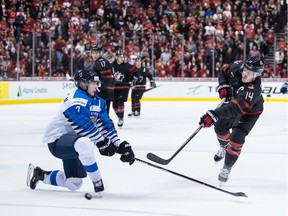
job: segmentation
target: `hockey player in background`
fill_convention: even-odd
[[[281,93],[283,94],[287,93],[288,83],[288,79],[286,79],[286,80],[282,86],[280,90]]]
[[[137,71],[136,67],[128,63],[124,62],[124,52],[120,50],[118,50],[115,55],[115,59],[112,65],[114,69],[115,73],[115,77],[116,81],[114,91],[113,108],[118,118],[118,127],[122,127],[124,122],[124,117],[125,103],[127,100],[132,80],[133,81],[134,76]]]
[[[218,77],[219,87],[218,85],[219,98],[227,98],[227,103],[224,103],[221,107],[214,110],[210,110],[201,117],[199,124],[205,127],[209,127],[215,125],[214,129],[220,144],[220,148],[214,157],[215,162],[218,162],[225,157],[224,165],[218,176],[218,180],[221,182],[227,182],[230,173],[233,166],[236,162],[241,153],[242,148],[245,142],[245,138],[250,132],[257,121],[263,110],[263,105],[264,101],[262,96],[261,81],[261,73],[264,67],[262,60],[252,57],[244,61],[236,61],[225,68],[219,73]]]
[[[156,85],[151,72],[147,68],[142,66],[142,61],[141,57],[137,57],[135,60],[135,65],[138,69],[133,78],[131,95],[132,100],[131,104],[132,108],[132,112],[128,114],[129,117],[136,116],[140,116],[141,112],[141,103],[140,101],[146,89],[146,81],[147,77],[149,79],[151,88],[155,88],[157,86]]]
[[[103,53],[103,47],[101,44],[97,44],[92,46],[91,51],[91,56],[94,62],[94,66],[93,68],[99,77],[101,82],[100,92],[97,94],[101,97],[106,101],[108,116],[109,114],[111,101],[113,100],[114,92],[115,79],[114,76],[114,70],[109,61],[106,59],[102,57]]]
[[[83,70],[77,72],[74,78],[77,89],[67,97],[63,101],[57,114],[48,125],[43,136],[43,142],[48,144],[48,148],[54,157],[62,159],[64,171],[60,170],[45,171],[39,167],[35,167],[30,163],[27,176],[27,184],[31,189],[35,189],[38,182],[41,181],[45,184],[48,184],[56,186],[65,187],[73,191],[79,189],[82,185],[82,179],[88,175],[92,182],[96,193],[104,190],[102,178],[95,158],[93,145],[97,146],[101,155],[108,156],[112,156],[116,153],[120,154],[120,161],[127,162],[131,165],[134,161],[134,154],[130,145],[128,142],[120,140],[114,127],[110,120],[106,111],[106,104],[104,100],[97,95],[99,83],[99,78],[93,70]]]

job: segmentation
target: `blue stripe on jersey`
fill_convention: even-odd
[[[74,94],[72,100],[70,97],[69,101],[72,103],[70,105],[63,113],[66,118],[75,132],[80,136],[84,136],[89,138],[93,142],[97,141],[103,135],[109,138],[117,139],[118,136],[114,126],[111,121],[106,111],[106,102],[101,98],[96,95],[94,98],[91,98],[88,93],[81,90],[77,89]],[[95,118],[96,122],[91,120],[91,118]]]
[[[84,166],[84,168],[86,172],[91,172],[89,173],[94,172],[98,170],[98,165],[97,167],[96,161],[94,164],[86,166]]]
[[[59,171],[60,170],[55,170],[51,172],[50,179],[51,185],[59,186],[57,184],[56,178],[57,174]]]

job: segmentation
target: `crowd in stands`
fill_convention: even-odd
[[[15,78],[17,70],[21,76],[49,76],[51,71],[51,76],[60,76],[71,75],[84,67],[90,67],[93,63],[89,54],[90,47],[97,42],[105,47],[105,57],[112,61],[116,50],[124,48],[127,60],[132,63],[138,54],[146,59],[143,63],[150,69],[154,68],[153,74],[157,77],[216,77],[222,67],[237,59],[242,60],[250,56],[257,56],[265,60],[269,51],[273,49],[274,39],[279,32],[285,33],[277,45],[275,56],[276,71],[272,65],[265,64],[264,77],[287,77],[287,4],[285,0],[151,0],[144,1],[125,0],[1,0],[0,17],[0,78]],[[19,56],[17,52],[17,44],[19,44]],[[16,66],[19,61],[19,70]],[[35,48],[33,55],[33,44]]]

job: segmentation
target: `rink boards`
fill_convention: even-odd
[[[59,102],[66,96],[76,88],[74,82],[70,81],[11,81],[7,82],[0,82],[0,105],[5,104],[43,103],[48,102]],[[200,80],[157,80],[156,82],[157,88],[148,91],[143,95],[142,101],[215,101],[219,100],[217,90],[218,83],[217,80],[204,81]],[[262,92],[266,102],[288,102],[287,95],[280,94],[280,89],[284,81],[283,79],[278,81],[262,81]],[[147,89],[151,88],[150,87],[148,82]]]

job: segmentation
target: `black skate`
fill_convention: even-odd
[[[127,117],[133,117],[134,116],[134,112],[133,111],[127,115],[129,116]]]
[[[93,181],[94,189],[94,190],[96,193],[104,191],[104,187],[102,179],[98,180],[100,181],[94,182]]]
[[[28,170],[26,182],[27,186],[31,188],[31,189],[35,189],[38,182],[44,180],[44,175],[47,174],[47,175],[51,173],[52,172],[43,170],[39,167],[38,166],[36,167],[32,164],[30,163],[28,167]]]
[[[217,152],[214,156],[214,161],[217,163],[222,160],[225,156],[226,152],[226,146],[220,146],[220,147]]]
[[[140,112],[138,111],[133,111],[127,115],[129,116],[127,117],[140,117]]]
[[[140,111],[135,111],[134,114],[135,117],[140,117]]]
[[[117,123],[118,127],[122,127],[124,123],[124,122],[123,118],[119,118],[118,125]]]

